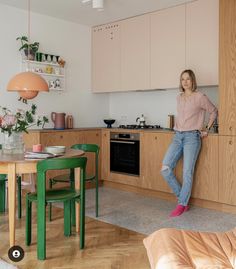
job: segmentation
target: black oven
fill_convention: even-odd
[[[139,134],[137,133],[112,133],[111,131],[110,140],[110,171],[112,172],[125,173],[135,175],[139,175],[140,173],[140,151]]]

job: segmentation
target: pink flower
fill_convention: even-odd
[[[17,122],[17,120],[15,116],[13,115],[5,115],[4,117],[3,115],[2,122],[1,126],[3,127],[12,126],[16,124]]]

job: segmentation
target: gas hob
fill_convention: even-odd
[[[161,129],[163,128],[159,125],[146,125],[142,126],[134,124],[130,125],[119,125],[119,128],[124,129]]]

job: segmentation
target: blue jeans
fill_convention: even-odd
[[[195,165],[201,146],[201,139],[199,131],[186,131],[182,132],[176,131],[173,140],[168,149],[163,160],[163,166],[161,172],[163,176],[177,197],[178,199],[178,204],[185,206],[187,205],[190,197],[191,193],[193,178],[194,169]],[[174,169],[178,161],[183,154],[183,181],[182,186],[177,180],[173,172],[173,168]]]

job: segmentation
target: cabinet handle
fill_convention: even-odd
[[[157,137],[155,137],[155,140],[157,140]]]
[[[63,135],[61,135],[60,138],[63,139]]]
[[[232,131],[232,126],[231,127],[230,125],[229,130]]]
[[[231,141],[229,141],[229,144],[232,145],[234,143]]]
[[[104,134],[104,138],[105,137],[108,135]]]
[[[96,136],[98,136],[98,133],[96,133]]]
[[[121,140],[118,141],[114,140],[110,140],[111,143],[115,143],[124,144],[135,144],[135,142],[129,141],[119,141]]]

